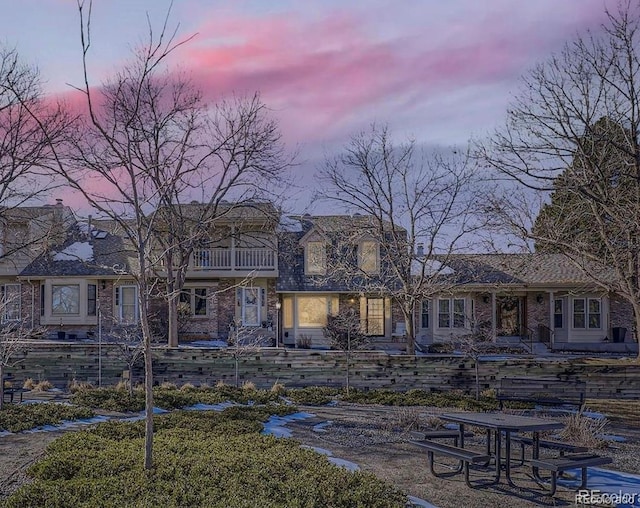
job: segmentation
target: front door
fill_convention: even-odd
[[[496,323],[498,336],[522,336],[525,328],[524,311],[525,302],[524,297],[514,296],[500,296],[496,298]]]

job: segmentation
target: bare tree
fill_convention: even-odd
[[[523,78],[523,86],[508,111],[506,126],[495,134],[487,144],[479,148],[479,155],[498,174],[497,178],[510,181],[508,190],[488,200],[488,210],[501,230],[549,252],[561,252],[602,290],[620,295],[630,303],[635,315],[636,329],[640,329],[640,115],[640,7],[635,1],[620,2],[617,12],[607,12],[608,19],[598,32],[589,32],[566,45],[563,51],[535,68]],[[547,198],[539,216],[525,204],[539,199]]]
[[[234,361],[234,366],[235,386],[239,388],[239,366],[242,359],[256,353],[264,344],[265,338],[262,334],[257,332],[254,328],[243,326],[241,320],[235,320],[230,326],[230,330],[229,337],[227,341],[228,345],[228,349]]]
[[[360,262],[365,258],[375,257],[375,253],[360,252],[355,256],[336,256],[330,270],[333,277],[343,276],[359,283],[359,290],[389,296],[399,304],[406,324],[407,352],[413,355],[415,351],[415,334],[414,317],[421,300],[428,298],[448,287],[446,265],[448,256],[470,246],[464,243],[481,225],[477,219],[474,206],[481,191],[480,185],[474,185],[474,173],[466,153],[447,151],[420,153],[414,140],[399,144],[394,143],[387,128],[373,126],[370,131],[353,136],[343,154],[328,160],[319,175],[320,191],[318,197],[336,204],[346,212],[363,216],[363,220],[344,233],[341,243],[345,249],[363,239],[369,239],[379,246],[379,266]]]
[[[144,356],[144,343],[140,325],[120,325],[114,324],[108,332],[109,339],[107,343],[112,343],[116,345],[118,355],[125,363],[127,367],[128,375],[126,384],[130,395],[133,395],[133,370],[135,366]]]
[[[43,242],[52,232],[53,221],[39,220],[22,207],[35,204],[57,184],[49,168],[55,159],[55,151],[63,142],[73,120],[60,105],[43,98],[39,73],[35,68],[22,63],[16,50],[0,47],[0,223],[4,236],[0,257],[9,258],[17,253],[24,253]],[[20,234],[7,226],[19,221],[32,234]],[[30,224],[31,220],[38,224]]]
[[[346,366],[346,394],[349,395],[350,387],[350,364],[352,351],[362,348],[369,343],[369,339],[362,329],[360,317],[352,307],[348,307],[339,311],[337,315],[327,315],[327,324],[323,329],[323,334],[329,339],[331,347],[340,351],[344,354]]]
[[[214,218],[224,197],[247,199],[255,195],[250,191],[276,179],[280,153],[279,136],[275,124],[265,119],[265,109],[258,98],[219,105],[213,112],[205,105],[199,92],[182,76],[169,72],[165,65],[169,56],[186,41],[177,41],[175,32],[168,32],[168,13],[163,28],[157,34],[150,25],[147,45],[137,50],[132,61],[99,88],[91,86],[88,70],[88,58],[91,46],[91,2],[78,1],[85,84],[78,88],[86,100],[87,112],[77,136],[69,140],[71,157],[60,161],[57,169],[71,187],[79,191],[98,212],[113,223],[130,246],[130,261],[126,271],[136,282],[140,324],[144,343],[146,408],[145,429],[145,470],[153,466],[153,375],[152,371],[150,305],[160,274],[166,281],[170,312],[170,342],[177,343],[177,306],[190,255],[194,246],[206,232],[206,224]],[[183,222],[183,205],[197,198],[204,200],[204,206],[195,218],[192,213]]]

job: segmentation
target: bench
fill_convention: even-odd
[[[587,468],[590,467],[608,464],[612,462],[612,458],[589,454],[583,454],[579,455],[565,455],[560,457],[554,458],[533,459],[529,461],[534,470],[534,474],[539,481],[540,479],[537,473],[537,469],[549,470],[551,473],[551,479],[549,495],[552,496],[556,493],[558,473],[568,470],[575,469],[581,469],[581,484],[578,490],[584,490],[587,486]]]
[[[19,402],[22,403],[23,399],[23,394],[26,390],[12,386],[15,382],[15,378],[11,374],[7,374],[4,378],[2,382],[3,384],[2,389],[3,402],[7,402],[7,398],[9,403],[13,403],[16,395],[19,394]]]
[[[411,436],[413,440],[419,442],[418,440],[443,439],[449,439],[449,438],[454,440],[454,445],[458,447],[458,441],[460,434],[458,430],[451,430],[443,429],[441,430],[417,431],[411,431]],[[467,438],[473,437],[474,433],[467,431],[464,433],[464,437]]]
[[[504,402],[520,402],[531,403],[536,405],[555,406],[571,405],[582,411],[586,396],[586,383],[582,381],[532,378],[509,378],[505,377],[500,380],[498,392],[496,397],[502,410]]]
[[[589,451],[587,447],[555,441],[545,440],[538,440],[539,448],[543,448],[560,451],[560,457],[563,457],[567,453],[580,453]],[[521,446],[521,463],[524,463],[525,446],[533,446],[534,440],[531,438],[523,436],[514,435],[510,440],[514,443],[519,443]]]
[[[441,477],[445,475],[435,472],[434,465],[434,455],[444,455],[456,459],[460,461],[460,467],[454,472],[457,473],[463,469],[466,484],[472,488],[476,486],[470,482],[469,469],[470,464],[485,464],[489,462],[490,456],[485,453],[478,452],[468,449],[428,440],[423,441],[410,441],[410,443],[426,449],[428,457],[430,470],[433,475],[437,477]]]

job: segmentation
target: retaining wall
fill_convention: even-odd
[[[457,389],[473,392],[475,388],[475,373],[473,360],[446,355],[413,356],[393,355],[376,351],[352,353],[350,382],[352,386],[362,389],[388,388],[395,390],[406,390],[416,388],[438,391]],[[497,357],[481,361],[479,369],[481,389],[497,387],[499,378],[533,376],[561,379],[575,379],[587,382],[588,390],[587,397],[640,399],[640,363],[624,360],[606,360],[518,358]],[[100,359],[103,385],[115,384],[121,379],[126,366],[116,347],[105,345],[100,348],[94,344],[35,344],[19,355],[20,363],[6,371],[14,374],[18,382],[30,377],[36,380],[47,379],[60,389],[66,387],[72,379],[97,384]],[[252,381],[259,387],[267,388],[277,381],[288,387],[299,387],[315,385],[342,386],[345,381],[345,358],[341,352],[266,348],[238,359],[239,382]],[[154,377],[157,383],[168,381],[179,385],[189,382],[195,385],[206,384],[213,385],[220,380],[232,385],[235,381],[235,360],[229,352],[222,349],[182,348],[155,348],[153,353]],[[142,362],[133,371],[134,383],[142,381],[143,367]]]

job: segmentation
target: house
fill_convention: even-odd
[[[21,322],[31,327],[35,321],[29,307],[33,290],[29,280],[21,280],[18,276],[27,265],[52,246],[58,244],[66,238],[67,230],[75,221],[73,213],[69,207],[63,205],[62,200],[57,200],[55,205],[12,207],[14,208],[3,207],[0,211],[0,288],[2,299],[2,311],[0,316],[2,323]]]
[[[383,261],[381,251],[385,246],[379,244],[374,235],[366,234],[370,218],[357,215],[353,216],[341,215],[319,216],[304,215],[288,217],[284,222],[281,235],[279,256],[280,272],[277,282],[277,292],[281,300],[282,314],[280,331],[282,344],[289,346],[310,342],[312,347],[329,347],[329,343],[322,333],[329,315],[334,315],[344,308],[353,308],[360,317],[362,328],[370,338],[372,348],[380,347],[393,340],[394,323],[400,322],[399,313],[392,300],[384,291],[384,274],[389,271]]]
[[[275,281],[278,274],[276,225],[278,221],[277,211],[270,203],[246,202],[240,205],[228,203],[222,205],[216,218],[208,223],[204,235],[199,236],[185,267],[185,282],[179,296],[179,338],[183,341],[197,339],[226,339],[230,331],[239,325],[267,339],[273,340],[273,316],[276,310]],[[118,326],[136,324],[139,320],[138,288],[132,275],[138,271],[136,252],[113,221],[93,220],[86,224],[76,224],[70,228],[64,242],[42,253],[20,272],[19,279],[32,287],[31,291],[24,295],[25,311],[31,315],[35,326],[48,327],[50,334],[73,339],[96,336],[99,330],[107,334],[115,332]],[[166,338],[168,328],[167,307],[162,281],[167,275],[166,259],[157,251],[149,261],[160,284],[156,286],[157,295],[152,302],[154,332],[159,337]],[[202,205],[184,205],[193,211]]]
[[[635,349],[633,310],[629,303],[597,286],[589,276],[561,254],[534,253],[530,254],[486,254],[449,256],[446,262],[453,275],[448,290],[431,299],[424,300],[416,316],[418,342],[425,345],[437,342],[455,341],[458,337],[474,333],[502,343],[518,343],[535,348],[535,344],[540,343],[552,349],[592,351],[631,351]]]

